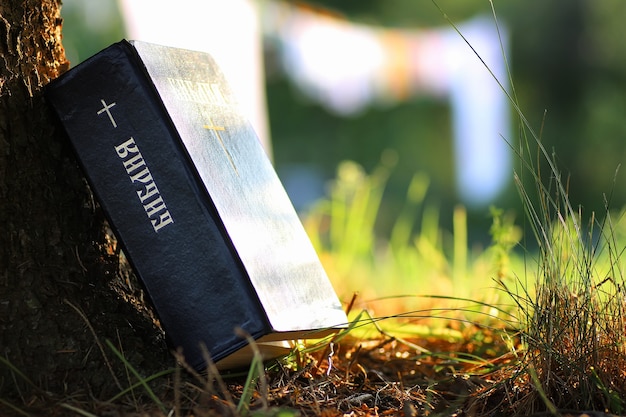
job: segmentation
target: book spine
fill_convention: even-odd
[[[315,251],[288,196],[249,122],[243,117],[235,98],[218,66],[209,54],[137,42],[133,42],[135,47],[180,136],[184,148],[207,192],[210,196],[254,288],[273,330],[279,332],[307,331],[346,324],[347,318]]]
[[[72,70],[48,87],[47,97],[62,121],[92,188],[102,206],[136,273],[144,284],[170,342],[175,347],[181,347],[188,363],[199,370],[205,365],[200,345],[206,345],[215,362],[244,346],[245,342],[234,335],[234,327],[240,327],[257,338],[269,331],[267,320],[245,272],[204,189],[198,185],[194,170],[181,150],[178,135],[130,45],[124,41],[110,47]]]

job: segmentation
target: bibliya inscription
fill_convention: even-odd
[[[132,136],[130,139],[115,147],[118,157],[122,159],[124,167],[132,183],[137,183],[141,188],[136,191],[140,201],[143,205],[146,214],[152,225],[155,232],[174,222],[170,213],[158,189],[141,153],[138,148]]]
[[[132,137],[115,147],[116,154],[123,161],[123,165],[132,183],[136,184],[140,187],[136,192],[147,216],[155,232],[157,232],[166,226],[172,224],[174,221],[161,195],[149,169],[134,139]],[[108,105],[105,100],[101,99],[103,107],[96,113],[99,115],[106,113],[113,127],[117,129],[117,123],[110,110],[116,105],[115,101]]]
[[[167,81],[177,99],[184,101],[193,102],[203,104],[209,104],[225,106],[229,104],[226,100],[220,89],[220,85],[216,83],[198,82],[175,78],[169,78],[168,76]]]

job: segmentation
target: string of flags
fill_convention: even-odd
[[[371,106],[397,103],[422,94],[448,100],[451,106],[458,191],[462,201],[471,206],[486,206],[508,186],[512,174],[510,149],[506,141],[510,132],[510,110],[506,96],[502,90],[508,88],[508,78],[505,63],[508,35],[502,22],[497,28],[492,19],[477,17],[458,25],[459,33],[452,27],[420,29],[394,29],[356,23],[332,14],[299,4],[274,1],[266,3],[262,11],[262,26],[266,40],[276,43],[280,62],[287,77],[307,96],[334,113],[343,116],[355,115]],[[431,140],[436,138],[419,138],[416,140]]]

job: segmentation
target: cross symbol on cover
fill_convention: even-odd
[[[237,168],[232,157],[230,153],[226,147],[224,142],[219,132],[221,131],[225,131],[225,127],[215,125],[212,121],[210,117],[208,119],[209,123],[204,125],[203,124],[203,128],[213,131],[219,142],[221,146],[236,174],[239,175]]]
[[[110,111],[111,108],[117,104],[114,102],[110,104],[107,104],[104,99],[102,99],[100,100],[103,106],[103,108],[98,111],[96,115],[100,115],[105,112],[108,116],[114,128],[116,128],[117,124],[112,115]]]

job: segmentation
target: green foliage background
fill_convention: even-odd
[[[623,121],[626,107],[626,45],[622,20],[626,17],[626,4],[618,0],[597,2],[581,0],[556,0],[548,2],[508,1],[493,1],[499,20],[509,27],[513,78],[522,108],[535,128],[542,131],[543,142],[548,150],[554,149],[563,172],[570,174],[569,193],[573,204],[582,206],[585,213],[603,210],[604,196],[615,187],[612,206],[620,207],[626,203],[623,169],[615,178],[616,169],[626,157],[626,125]],[[446,102],[422,97],[392,107],[373,108],[354,118],[339,118],[302,98],[284,77],[268,71],[267,94],[275,163],[280,175],[284,167],[294,164],[308,164],[317,167],[326,179],[332,179],[341,160],[355,160],[370,172],[378,165],[385,150],[392,149],[399,156],[390,176],[381,208],[377,231],[387,234],[402,206],[406,190],[415,172],[424,172],[431,180],[427,200],[440,207],[442,226],[451,225],[453,208],[456,204],[449,109]],[[65,44],[74,64],[125,36],[116,3],[110,0],[101,2],[111,13],[94,13],[88,2],[65,0],[63,8]],[[311,3],[332,9],[357,22],[394,27],[433,27],[447,25],[446,21],[432,1],[399,0],[379,1],[369,0],[317,1]],[[489,0],[442,0],[437,3],[453,21],[460,22],[479,13],[491,15]],[[468,213],[470,240],[485,241],[491,220],[486,209]],[[520,202],[511,180],[511,190],[494,204],[500,207],[517,210],[521,219]]]

